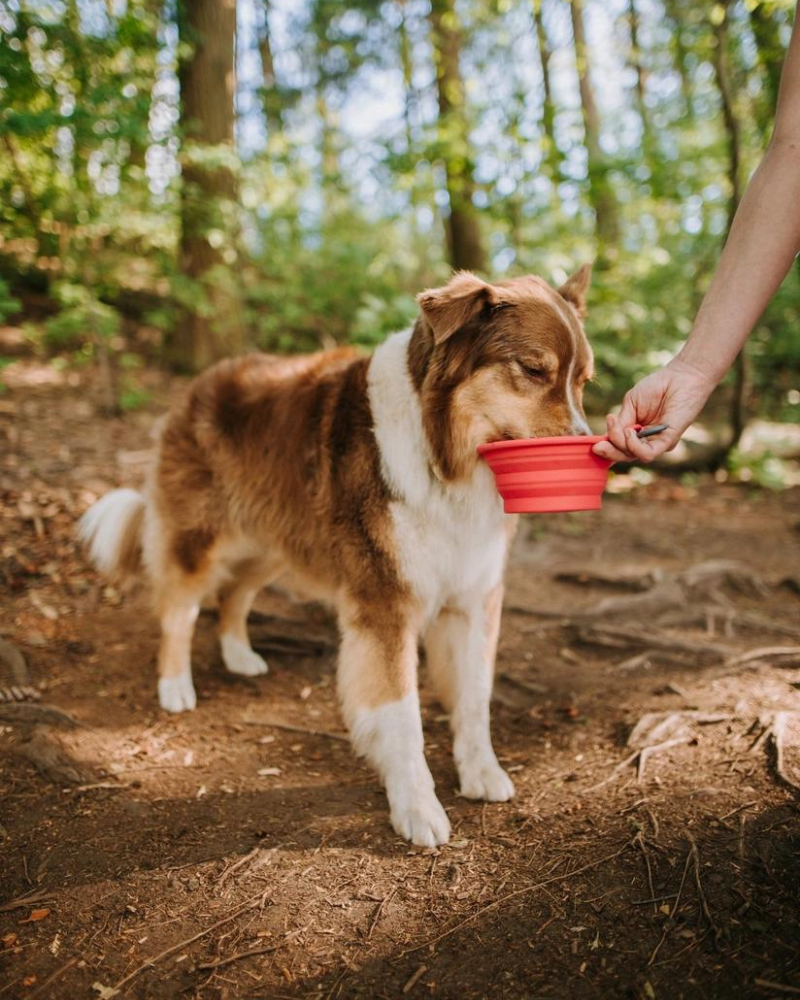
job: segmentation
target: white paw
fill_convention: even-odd
[[[417,846],[432,848],[447,843],[450,836],[450,822],[444,809],[434,794],[430,793],[418,801],[399,807],[393,806],[391,810],[391,823],[397,833]]]
[[[460,785],[460,794],[464,797],[470,799],[477,799],[494,802],[507,801],[513,797],[515,792],[513,783],[507,774],[495,760],[480,759],[459,767]]]
[[[169,712],[176,713],[195,709],[197,700],[190,671],[177,676],[160,678],[158,682],[158,697],[161,708]]]
[[[222,658],[228,671],[238,675],[251,677],[266,674],[269,667],[262,657],[252,650],[249,645],[238,639],[228,636],[221,636],[221,643]]]

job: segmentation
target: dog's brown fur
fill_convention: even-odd
[[[201,598],[210,591],[219,592],[221,640],[240,645],[231,656],[251,658],[240,672],[258,672],[265,665],[249,648],[245,621],[256,591],[288,570],[315,594],[330,597],[337,605],[342,633],[339,682],[347,724],[384,706],[399,705],[415,691],[418,642],[424,627],[432,677],[445,704],[463,707],[470,700],[459,674],[460,631],[475,627],[474,614],[481,616],[482,662],[491,671],[499,627],[503,580],[491,580],[476,604],[428,608],[403,567],[414,554],[403,549],[392,511],[409,509],[403,485],[394,485],[381,446],[370,397],[371,359],[347,348],[300,358],[280,359],[258,354],[219,363],[196,379],[165,421],[147,501],[121,532],[120,561],[132,565],[132,541],[142,517],[144,552],[163,632],[158,666],[163,683],[189,676],[191,636]],[[419,408],[422,438],[416,452],[438,505],[452,493],[469,506],[478,445],[488,440],[569,433],[582,414],[580,396],[593,364],[581,323],[589,274],[584,268],[557,292],[535,276],[490,285],[465,272],[443,287],[420,295],[421,313],[404,354],[410,406]],[[420,842],[442,842],[442,819],[431,818],[430,802],[420,827],[406,809],[396,828]],[[510,787],[489,747],[482,757],[492,776],[473,780],[496,789]],[[380,769],[401,767],[386,747],[371,753]],[[494,525],[497,495],[488,495],[487,515]],[[397,779],[385,774],[391,800],[398,798]],[[424,522],[425,511],[412,512],[413,532]],[[507,546],[515,521],[508,518],[506,536],[498,543]],[[374,733],[362,746],[381,741]]]

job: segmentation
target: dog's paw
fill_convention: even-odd
[[[177,676],[160,678],[158,682],[158,697],[161,708],[169,712],[174,713],[195,709],[197,700],[192,681],[191,673],[187,672]]]
[[[434,794],[430,794],[424,798],[400,808],[392,808],[391,815],[392,826],[398,834],[418,846],[431,848],[448,843],[450,836],[450,822],[444,809]]]
[[[484,760],[468,765],[464,765],[459,769],[460,783],[460,794],[466,798],[495,802],[508,801],[515,795],[515,789],[513,783],[507,774],[497,762]]]
[[[268,673],[268,666],[262,657],[252,650],[250,646],[240,640],[224,635],[221,639],[222,658],[228,671],[236,675],[251,677],[262,675]]]

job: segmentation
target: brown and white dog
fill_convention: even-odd
[[[418,645],[423,642],[431,681],[450,718],[462,796],[501,802],[513,796],[513,784],[496,759],[490,736],[490,698],[502,603],[504,566],[517,518],[505,515],[489,469],[476,455],[477,445],[499,439],[588,433],[581,402],[583,385],[592,374],[593,358],[582,326],[590,269],[586,265],[557,290],[534,275],[489,285],[468,272],[456,274],[446,286],[420,294],[421,314],[412,330],[392,335],[368,358],[346,348],[287,360],[255,354],[221,362],[197,378],[166,419],[147,495],[126,489],[110,492],[86,512],[79,528],[97,566],[109,573],[131,572],[142,561],[151,582],[161,627],[158,693],[161,706],[172,713],[196,707],[190,660],[192,634],[203,596],[218,592],[220,648],[228,670],[250,676],[266,673],[268,665],[250,648],[245,621],[257,591],[288,572],[336,605],[341,633],[337,690],[356,751],[369,759],[385,784],[395,831],[419,846],[447,843],[450,826],[425,759],[417,685]]]

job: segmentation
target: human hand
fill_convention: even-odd
[[[597,442],[592,451],[599,456],[614,461],[638,461],[649,463],[676,446],[682,435],[703,407],[715,386],[714,380],[690,364],[674,359],[663,368],[652,373],[638,383],[625,395],[619,414],[606,417],[610,441]],[[637,437],[633,425],[667,424],[667,429],[657,435],[641,439]]]

